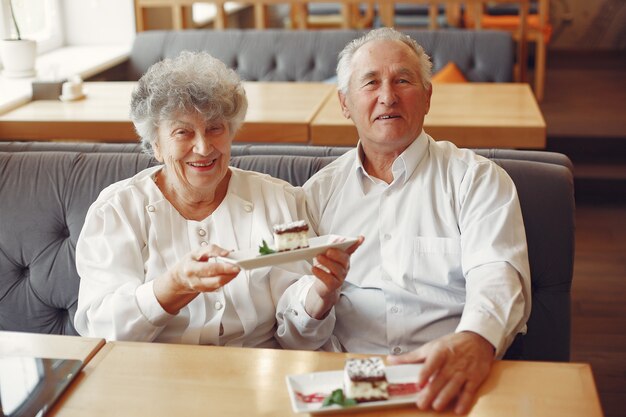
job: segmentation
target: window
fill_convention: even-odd
[[[12,0],[15,17],[19,26],[21,37],[37,41],[37,50],[39,54],[61,47],[63,43],[63,37],[60,12],[59,0]],[[0,12],[0,34],[4,38],[15,37],[17,33],[12,20],[8,0],[4,1],[0,0],[3,6]]]

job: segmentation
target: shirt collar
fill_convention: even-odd
[[[403,184],[410,178],[427,151],[429,139],[423,129],[420,134],[403,153],[398,156],[392,165],[392,171],[394,179],[391,184],[399,182]],[[363,165],[363,150],[361,140],[357,145],[355,163],[354,167],[355,171],[361,191],[365,194],[371,189],[373,185],[379,184],[381,180],[370,176],[366,171]]]

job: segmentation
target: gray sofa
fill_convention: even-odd
[[[349,41],[366,32],[357,30],[313,30],[309,31],[271,30],[233,30],[221,30],[147,31],[138,33],[134,41],[128,65],[128,78],[135,81],[153,64],[165,58],[173,58],[183,50],[206,51],[236,70],[245,81],[324,81],[334,77],[338,54]],[[443,31],[403,30],[423,46],[432,59],[434,73],[450,61],[454,61],[469,81],[480,82],[512,82],[514,55],[514,45],[510,34],[498,31],[447,30]]]
[[[0,330],[66,334],[75,334],[72,319],[76,309],[79,280],[74,263],[74,249],[88,208],[103,188],[113,182],[126,178],[155,163],[134,144],[0,143]],[[565,361],[569,359],[570,315],[570,294],[574,249],[574,205],[571,163],[564,155],[546,152],[505,150],[478,150],[477,152],[492,159],[507,171],[517,186],[524,216],[531,264],[533,300],[528,334],[516,342],[506,355],[510,358]],[[268,173],[299,185],[348,148],[339,148],[257,145],[234,145],[231,165]]]

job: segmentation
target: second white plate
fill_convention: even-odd
[[[311,260],[317,255],[324,252],[329,248],[333,248],[346,249],[356,242],[357,238],[334,235],[326,235],[309,239],[309,247],[305,248],[265,255],[260,255],[258,247],[245,250],[231,252],[227,257],[218,257],[217,260],[234,264],[243,269],[253,269],[268,266],[281,264],[303,260]]]
[[[349,412],[361,409],[365,411],[370,409],[396,407],[414,404],[417,396],[415,385],[416,385],[418,372],[422,364],[406,364],[405,365],[387,366],[385,370],[387,379],[390,385],[390,396],[389,400],[360,403],[355,406],[342,408],[338,404],[325,407],[321,404],[323,398],[337,388],[342,388],[343,380],[343,371],[329,371],[287,376],[286,381],[292,405],[293,411],[299,413],[321,414],[328,413]]]

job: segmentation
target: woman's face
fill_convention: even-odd
[[[158,128],[157,139],[153,146],[156,159],[165,165],[164,171],[169,184],[175,186],[178,192],[185,193],[185,197],[192,199],[201,199],[205,196],[212,196],[220,183],[228,180],[227,176],[230,157],[230,147],[233,139],[227,121],[207,121],[199,113],[178,115],[170,120],[160,121]]]

